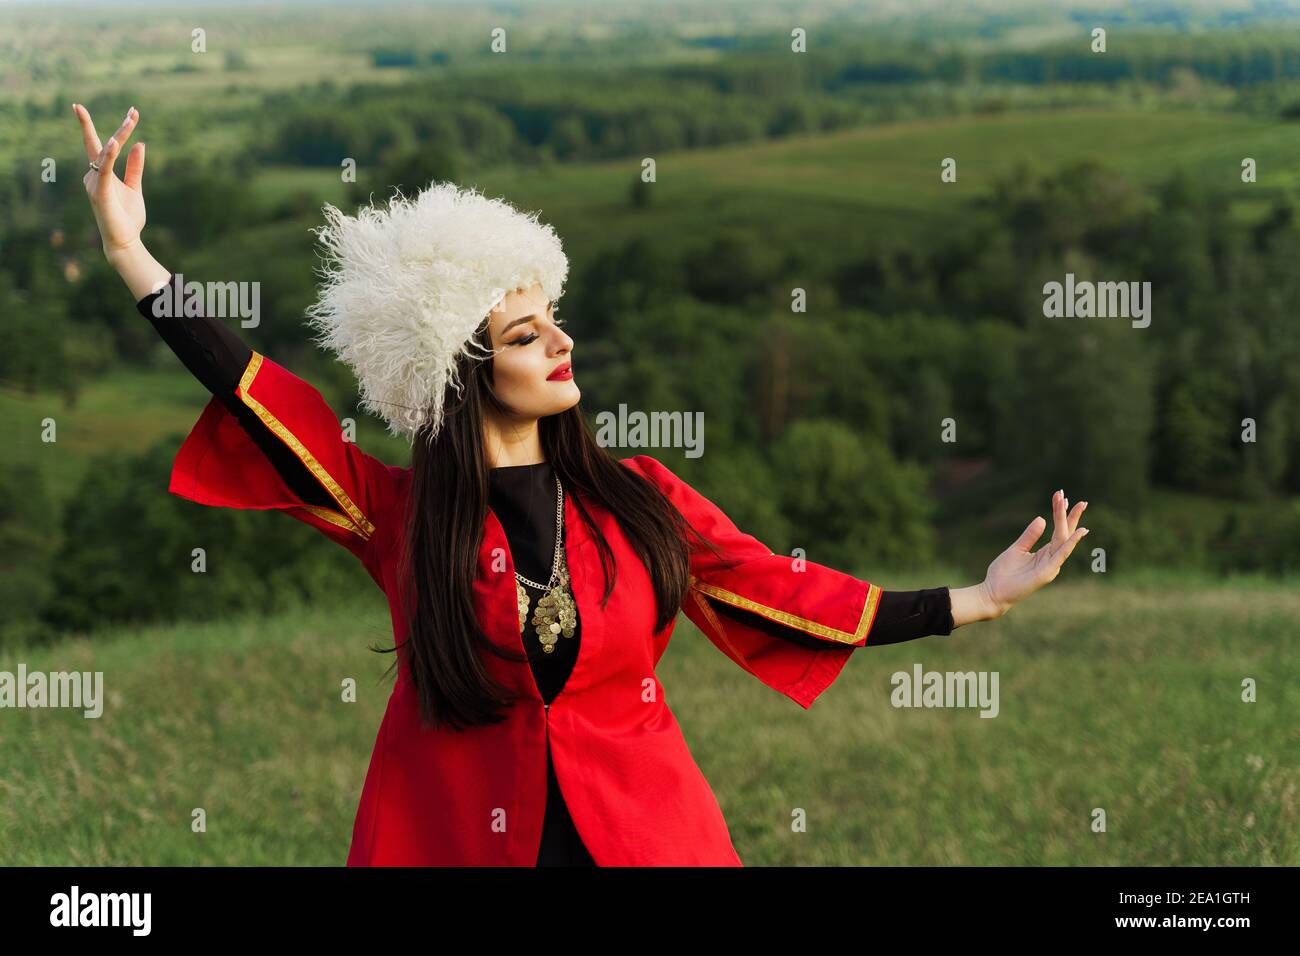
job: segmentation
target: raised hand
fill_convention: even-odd
[[[1041,535],[1047,524],[1041,516],[1034,518],[1015,542],[989,565],[982,587],[999,615],[1004,613],[1013,605],[1056,578],[1062,565],[1089,529],[1076,527],[1088,502],[1078,502],[1071,514],[1067,515],[1068,500],[1061,489],[1053,495],[1052,504],[1055,526],[1051,541],[1034,553],[1029,550]]]
[[[97,165],[100,169],[88,169],[83,180],[98,226],[105,255],[110,259],[137,246],[146,220],[145,205],[141,188],[145,157],[145,144],[137,143],[128,154],[124,181],[117,178],[114,169],[115,160],[138,121],[138,111],[132,106],[123,122],[106,143],[101,144],[88,111],[78,103],[72,108],[80,121],[87,159]]]

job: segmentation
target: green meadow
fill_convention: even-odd
[[[997,622],[960,627],[952,635],[859,650],[832,686],[806,711],[738,669],[683,618],[657,672],[695,758],[714,789],[745,865],[1300,865],[1300,771],[1296,766],[1300,696],[1300,589],[1259,579],[1225,584],[1189,579],[1139,586],[1060,582]],[[103,716],[53,709],[9,712],[0,746],[0,863],[30,865],[343,865],[356,806],[390,685],[383,675],[392,657],[368,649],[392,644],[387,611],[378,591],[359,588],[350,604],[326,607],[277,607],[239,619],[126,629],[4,654],[0,669],[104,671]],[[911,709],[891,707],[891,675],[919,664],[927,671],[998,671],[999,714],[983,719],[976,709]],[[355,679],[358,701],[342,703],[341,682]],[[1240,700],[1246,677],[1258,684],[1256,703]],[[195,807],[206,812],[206,833],[190,829]],[[884,575],[876,579],[897,587],[926,585]],[[1105,812],[1105,832],[1093,832],[1097,808]]]

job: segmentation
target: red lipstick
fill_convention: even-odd
[[[548,377],[547,381],[553,381],[570,380],[573,376],[571,367],[571,363],[566,362],[554,370]]]

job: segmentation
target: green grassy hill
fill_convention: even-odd
[[[1010,173],[1022,160],[1046,169],[1093,156],[1143,183],[1154,184],[1181,167],[1211,188],[1238,188],[1257,199],[1300,182],[1300,126],[1213,113],[1099,109],[1077,109],[931,119],[658,157],[654,215],[611,218],[599,215],[620,202],[637,164],[623,162],[540,171],[511,170],[481,177],[484,183],[546,213],[565,235],[603,234],[616,241],[633,229],[655,236],[693,233],[701,218],[763,223],[782,244],[804,242],[831,249],[827,233],[862,243],[872,234],[919,235],[960,225],[959,203],[986,192],[996,178]],[[1240,182],[1240,161],[1246,155],[1258,160],[1261,181],[1248,187]],[[950,185],[940,182],[940,161],[947,156],[958,160],[958,180]]]
[[[1243,214],[1253,214],[1269,199],[1300,184],[1300,125],[1211,112],[1100,108],[1082,108],[927,119],[723,147],[657,154],[652,204],[634,213],[626,203],[627,190],[640,169],[639,157],[600,163],[498,168],[467,176],[468,182],[529,209],[541,210],[543,220],[553,223],[569,247],[588,251],[635,237],[696,236],[702,222],[753,227],[783,247],[807,247],[847,256],[873,246],[883,237],[913,237],[961,227],[961,204],[986,192],[997,178],[1011,173],[1021,161],[1047,169],[1091,157],[1101,160],[1141,183],[1152,186],[1181,168],[1211,189],[1240,189]],[[336,171],[295,171],[276,166],[259,175],[253,187],[268,200],[301,191],[338,204],[345,191]],[[1260,182],[1247,185],[1240,182],[1240,162],[1246,156],[1257,160]],[[940,182],[940,162],[948,156],[958,160],[958,179],[950,185]]]
[[[811,710],[805,711],[740,671],[683,618],[658,672],[695,758],[714,787],[745,864],[1300,865],[1300,729],[1293,718],[1300,704],[1300,589],[1262,582],[1240,587],[1185,579],[1143,589],[1058,582],[998,622],[961,628],[950,636],[861,650]],[[346,856],[357,800],[389,690],[380,678],[392,658],[366,649],[391,644],[388,615],[377,591],[344,608],[276,608],[240,620],[133,629],[4,654],[0,669],[104,671],[106,706],[99,720],[57,710],[10,712],[0,744],[0,863],[23,865],[342,865]],[[986,720],[974,710],[892,709],[890,675],[919,663],[927,670],[996,670],[1000,676],[1000,715]],[[1258,703],[1241,703],[1240,684],[1248,676],[1259,684]],[[356,679],[359,702],[340,703],[340,682]],[[190,832],[193,808],[207,810],[207,833]],[[1107,833],[1090,832],[1090,813],[1106,809]],[[807,833],[791,833],[791,813],[806,810]]]
[[[164,435],[175,434],[177,450],[181,439],[193,427],[210,395],[177,364],[175,369],[125,369],[85,383],[75,401],[69,405],[60,394],[40,390],[32,392],[0,387],[0,440],[9,451],[10,462],[36,465],[45,477],[48,494],[59,501],[74,491],[94,455],[111,450],[142,451]],[[377,421],[353,412],[357,419],[358,443],[393,464],[405,464],[409,457],[409,445],[388,435]],[[47,417],[55,420],[56,442],[42,441],[43,422]],[[340,417],[350,414],[338,395],[328,395]]]

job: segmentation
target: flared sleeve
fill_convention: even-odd
[[[807,708],[837,678],[855,649],[867,645],[883,592],[879,586],[824,565],[777,554],[753,536],[741,531],[717,505],[701,495],[656,459],[642,454],[621,462],[645,475],[669,500],[692,527],[718,547],[718,555],[694,539],[690,541],[690,584],[681,609],[703,634],[731,660],[769,686]],[[772,625],[782,626],[817,639],[819,643],[787,641],[774,635]],[[745,622],[745,614],[720,614],[716,609],[721,604],[764,620],[763,627]]]
[[[389,466],[365,453],[346,437],[336,415],[314,387],[254,350],[234,390],[239,414],[217,397],[211,399],[175,458],[169,484],[170,492],[203,505],[247,509],[278,509],[313,527],[360,557],[378,582],[378,565],[369,552],[369,545],[394,503],[402,469]],[[262,445],[269,441],[239,418],[252,416],[282,449],[295,458],[318,487],[303,488],[301,481],[290,483]]]

